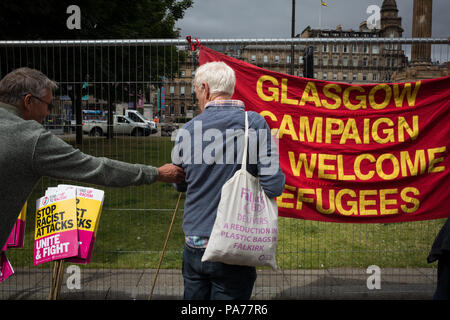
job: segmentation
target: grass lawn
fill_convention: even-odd
[[[349,267],[366,267],[373,264],[383,267],[429,267],[426,258],[435,237],[445,220],[436,220],[408,223],[380,224],[359,224],[329,223],[286,218],[279,218],[279,239],[277,253],[277,261],[281,269],[311,269]],[[105,190],[105,199],[92,260],[88,268],[156,268],[167,232],[171,221],[178,194],[170,184],[156,183],[148,186],[120,188],[108,188],[93,186]],[[78,146],[83,152],[97,156],[107,157],[132,163],[143,163],[156,166],[169,162],[173,143],[169,137],[117,137],[110,139],[85,137],[82,146]],[[61,183],[72,183],[43,177],[29,197],[28,206],[25,245],[23,249],[8,249],[8,256],[15,268],[33,266],[35,200],[44,194],[46,188]],[[183,196],[163,261],[162,268],[181,269],[181,259],[184,242],[184,235],[181,228],[184,198]],[[65,138],[69,143],[74,144],[74,138]],[[48,263],[39,267],[49,267]]]

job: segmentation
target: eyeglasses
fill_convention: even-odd
[[[54,106],[51,102],[49,103],[45,101],[38,97],[31,94],[30,94],[32,97],[40,101],[41,102],[46,104],[49,111],[51,111],[52,110]]]

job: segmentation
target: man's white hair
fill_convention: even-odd
[[[210,62],[200,66],[195,72],[195,76],[193,82],[196,87],[200,87],[203,83],[207,83],[210,89],[210,93],[219,93],[226,94],[232,96],[234,92],[234,89],[236,81],[235,74],[233,69],[223,62]]]

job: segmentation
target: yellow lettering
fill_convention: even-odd
[[[407,130],[406,131],[411,138],[411,140],[415,140],[418,136],[419,132],[418,115],[414,115],[412,118],[413,122],[413,130],[406,121],[404,117],[399,117],[398,120],[398,138],[399,142],[403,142],[405,141],[404,134],[404,130]]]
[[[302,97],[300,103],[300,105],[304,106],[306,102],[310,101],[314,103],[316,107],[320,107],[322,105],[321,104],[317,88],[314,82],[308,82],[303,92]]]
[[[402,107],[404,102],[405,94],[407,97],[407,101],[409,106],[415,106],[415,102],[419,89],[421,85],[421,81],[417,81],[413,90],[412,92],[412,83],[406,83],[405,82],[404,87],[400,94],[400,91],[399,84],[393,84],[393,90],[394,100],[397,108],[398,107]]]
[[[303,202],[313,203],[314,201],[314,199],[312,198],[308,198],[303,196],[305,195],[309,195],[307,194],[314,195],[315,193],[314,189],[306,189],[300,188],[298,189],[297,200],[297,204],[296,209],[298,210],[302,210],[302,206]]]
[[[436,148],[432,148],[427,150],[428,154],[428,159],[429,163],[428,168],[428,173],[434,173],[441,172],[445,170],[445,166],[441,166],[435,167],[436,164],[443,161],[445,157],[435,158],[435,154],[438,153],[442,153],[446,151],[446,147],[444,146],[442,147]]]
[[[371,179],[374,175],[375,171],[371,170],[366,174],[363,174],[360,169],[362,160],[368,160],[372,163],[373,163],[377,162],[374,156],[370,154],[362,154],[358,156],[357,156],[354,163],[354,171],[356,176],[361,180],[367,180]]]
[[[298,141],[298,137],[295,130],[291,115],[285,114],[280,125],[279,132],[279,139],[281,139],[285,134],[290,135],[292,140],[294,141]]]
[[[358,129],[357,128],[355,119],[351,118],[350,117],[345,125],[341,138],[340,143],[341,144],[345,144],[348,138],[349,139],[353,139],[357,145],[362,143],[358,133]]]
[[[288,88],[287,83],[288,79],[287,78],[283,78],[282,80],[281,91],[281,103],[285,104],[298,105],[299,101],[295,99],[293,99],[287,98],[287,94]]]
[[[371,90],[369,94],[369,102],[371,107],[378,110],[383,109],[388,105],[392,96],[392,91],[391,87],[386,84],[380,84],[375,86],[371,89]],[[380,90],[384,90],[385,92],[385,97],[383,101],[384,102],[378,103],[375,101],[375,94]]]
[[[379,157],[378,158],[376,162],[376,168],[378,176],[385,180],[392,180],[398,177],[400,169],[399,167],[399,163],[397,159],[393,154],[388,153],[384,154],[383,154]],[[386,161],[384,160],[389,160],[392,162],[393,166],[393,172],[390,174],[386,174],[383,170],[383,161]]]
[[[364,92],[364,88],[357,86],[349,86],[344,90],[343,95],[343,103],[345,107],[351,110],[357,110],[361,108],[366,109],[367,105],[366,104],[365,96],[361,95],[355,97],[355,99],[359,101],[360,103],[355,105],[351,103],[350,98],[350,93],[351,91],[355,91]]]
[[[322,190],[321,188],[317,188],[316,198],[317,200],[316,207],[317,211],[318,211],[323,214],[331,214],[335,212],[335,190],[331,189],[329,191],[329,206],[328,210],[323,208]]]
[[[418,189],[413,187],[405,187],[401,192],[401,197],[404,202],[413,204],[413,207],[409,208],[408,207],[407,205],[401,205],[401,208],[403,212],[407,213],[411,213],[416,211],[419,207],[420,203],[419,199],[413,198],[407,195],[410,191],[411,192],[415,195],[420,195],[420,193]]]
[[[347,204],[351,206],[352,207],[348,210],[344,209],[342,203],[342,197],[347,194],[354,198],[356,197],[356,193],[353,190],[349,189],[343,189],[339,190],[336,196],[336,209],[341,213],[344,215],[348,216],[352,215],[356,215],[358,210],[356,201],[347,201]]]
[[[344,129],[344,123],[342,120],[333,118],[326,118],[326,126],[325,139],[325,143],[331,143],[331,137],[333,134],[337,135],[342,134],[342,133]],[[333,125],[338,125],[338,129],[333,129]]]
[[[276,87],[269,87],[267,90],[273,94],[269,96],[268,96],[264,93],[263,88],[263,84],[266,80],[267,81],[271,82],[273,86],[278,86],[279,84],[276,78],[273,77],[268,75],[263,75],[258,79],[256,87],[257,94],[260,99],[264,101],[278,101],[279,99],[279,89]]]
[[[312,178],[316,163],[317,158],[317,154],[312,152],[311,157],[309,165],[305,153],[300,153],[299,156],[297,163],[295,157],[294,152],[290,151],[288,153],[292,172],[294,176],[300,176],[300,173],[302,165],[302,163],[305,171],[305,174],[307,178]]]
[[[322,99],[321,101],[323,106],[328,109],[336,109],[340,107],[342,102],[342,99],[336,94],[330,91],[330,89],[334,89],[337,93],[341,93],[342,89],[339,85],[331,83],[324,86],[323,92],[326,97],[334,100],[335,104],[330,104],[327,99]]]
[[[294,194],[290,193],[286,193],[284,192],[278,197],[277,198],[277,203],[278,207],[289,208],[294,208],[294,204],[293,203],[283,202],[284,199],[294,199]],[[294,192],[296,191],[296,187],[285,185],[285,189]]]
[[[332,179],[336,180],[336,174],[326,174],[325,171],[328,170],[332,171],[336,170],[334,165],[329,165],[325,164],[325,160],[336,160],[336,155],[324,154],[319,154],[318,159],[318,176],[319,178]]]
[[[305,130],[306,132],[306,137],[308,142],[313,142],[322,143],[322,133],[323,119],[320,117],[315,117],[313,123],[312,129],[310,129],[309,121],[309,117],[301,116],[300,119],[300,124],[299,133],[300,141],[305,141]]]
[[[386,195],[391,194],[396,194],[398,193],[398,189],[381,189],[380,192],[380,214],[383,215],[397,214],[399,209],[395,208],[391,209],[386,208],[387,205],[396,205],[397,203],[396,199],[386,199]]]
[[[360,190],[359,195],[359,214],[362,215],[376,215],[378,210],[374,209],[366,209],[366,206],[375,205],[376,205],[376,200],[372,199],[372,200],[364,198],[367,196],[376,196],[378,192],[376,191],[378,190]]]
[[[402,176],[405,177],[408,175],[407,170],[408,167],[411,175],[411,176],[415,176],[418,175],[419,164],[420,166],[420,174],[421,174],[425,173],[426,165],[425,154],[424,150],[417,150],[416,149],[415,154],[414,165],[412,162],[408,151],[401,151],[400,156],[400,161],[402,173]]]
[[[395,141],[393,128],[394,124],[392,120],[388,118],[379,118],[373,123],[372,130],[372,136],[373,138],[376,142],[381,144],[389,142],[393,142]],[[385,123],[388,124],[389,128],[384,129],[381,131],[385,134],[385,138],[381,138],[378,133],[378,129],[381,123]]]

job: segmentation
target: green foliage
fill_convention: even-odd
[[[83,0],[79,1],[59,0],[1,0],[0,5],[0,39],[7,40],[30,40],[81,39],[154,38],[178,38],[178,32],[175,28],[175,22],[183,17],[185,10],[192,6],[193,0],[176,1],[172,0],[138,0],[130,1],[108,0]],[[81,12],[81,29],[67,29],[66,22],[71,13],[66,13],[67,8],[73,4],[78,5]]]

